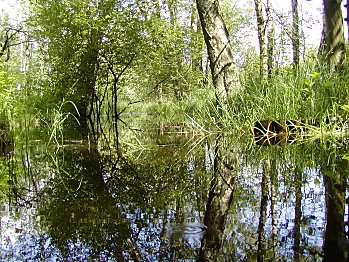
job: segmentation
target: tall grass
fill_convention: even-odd
[[[345,74],[341,76],[337,74],[329,72],[316,63],[308,63],[302,65],[296,72],[291,66],[287,66],[274,75],[268,80],[261,81],[255,78],[256,72],[245,73],[244,78],[244,88],[243,92],[230,98],[229,109],[227,112],[238,126],[250,126],[256,121],[266,119],[289,119],[293,120],[312,119],[316,119],[320,121],[332,115],[341,114],[340,109],[347,99],[349,89],[345,80]]]
[[[229,102],[218,107],[214,97],[213,87],[208,87],[200,92],[192,93],[186,100],[181,102],[181,107],[177,107],[173,110],[181,115],[186,114],[192,117],[188,120],[195,119],[196,124],[210,131],[233,132],[237,131],[241,133],[249,132],[255,121],[267,119],[280,120],[278,119],[295,120],[316,120],[320,122],[333,117],[345,113],[341,108],[348,103],[349,91],[347,78],[349,74],[345,72],[338,74],[329,71],[318,63],[316,59],[304,62],[296,71],[289,65],[278,69],[276,73],[270,78],[262,81],[257,77],[259,68],[255,67],[247,68],[241,73],[241,77],[243,85],[243,91],[230,97]]]

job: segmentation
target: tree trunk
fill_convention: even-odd
[[[260,0],[254,0],[255,5],[255,9],[257,20],[257,25],[258,35],[260,54],[260,76],[262,79],[266,77],[268,73],[267,60],[267,44],[266,40],[267,30],[267,22],[264,18],[263,13],[262,1]]]
[[[222,261],[222,259],[219,255],[221,251],[225,227],[228,214],[233,198],[235,186],[235,180],[238,170],[239,164],[238,160],[239,156],[238,152],[229,150],[227,149],[228,141],[223,137],[217,139],[216,143],[213,170],[214,168],[214,174],[208,196],[204,218],[204,223],[207,228],[206,233],[202,240],[202,243],[197,261]]]
[[[263,169],[261,185],[261,193],[260,210],[258,228],[257,234],[258,236],[257,244],[258,242],[257,253],[257,259],[256,259],[258,262],[265,261],[266,253],[266,241],[265,228],[267,219],[267,215],[268,193],[268,183],[270,171],[270,165],[269,160],[266,160],[263,164]]]
[[[268,35],[267,54],[267,64],[268,78],[269,80],[272,76],[273,71],[274,55],[275,34],[275,32],[274,23],[268,31]]]
[[[346,57],[346,54],[344,40],[344,29],[342,13],[341,6],[341,0],[323,0],[324,8],[324,46],[324,57],[330,68],[332,70],[340,71],[341,70]]]
[[[323,248],[324,252],[324,262],[337,261],[348,261],[348,254],[349,246],[346,238],[345,231],[344,215],[345,209],[345,202],[347,174],[348,164],[346,160],[339,160],[341,161],[336,163],[336,168],[334,171],[332,166],[322,168],[321,170],[323,174],[325,186],[326,218],[326,227],[324,244]]]
[[[300,45],[299,26],[299,21],[298,4],[298,0],[292,0],[292,16],[293,20],[292,33],[292,37],[293,57],[293,65],[295,69],[299,67],[300,51]]]
[[[234,69],[232,50],[230,44],[229,35],[223,19],[219,11],[219,0],[196,0],[200,21],[209,57],[213,84],[215,88],[217,100],[220,101],[226,101],[230,92],[238,91],[239,85]]]
[[[294,219],[293,238],[294,239],[293,246],[292,248],[294,253],[293,256],[293,261],[297,262],[301,261],[302,255],[301,240],[302,236],[301,231],[301,226],[302,220],[301,222],[302,214],[302,180],[303,182],[302,175],[302,170],[298,168],[297,167],[294,174],[295,196],[295,209],[294,213],[295,215]]]
[[[100,48],[100,35],[97,30],[91,29],[90,36],[88,42],[89,47],[82,55],[79,68],[79,72],[78,81],[76,87],[76,101],[75,99],[76,106],[79,112],[79,121],[81,126],[84,133],[82,134],[87,135],[88,130],[88,126],[87,121],[91,116],[93,108],[88,113],[88,107],[94,105],[90,102],[93,101],[93,96],[95,96],[95,88],[97,77],[97,73],[99,65],[98,58],[98,51]]]
[[[191,13],[191,20],[190,33],[191,31],[190,40],[190,53],[192,69],[195,70],[199,71],[204,72],[203,63],[204,56],[203,55],[203,40],[199,32],[200,31],[199,20],[196,11],[195,3],[192,4]]]
[[[273,260],[274,262],[278,262],[278,248],[277,250],[278,242],[278,228],[277,199],[278,194],[277,185],[277,168],[276,159],[270,159],[270,171],[269,169],[270,175],[270,203],[271,207],[270,209],[272,217],[272,230],[271,241],[272,243],[271,248]]]

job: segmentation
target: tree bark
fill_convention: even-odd
[[[341,6],[341,0],[323,0],[324,10],[324,47],[324,57],[328,64],[331,70],[340,71],[346,58],[346,54],[344,40],[344,29],[342,13]]]
[[[295,196],[295,209],[294,213],[295,215],[294,219],[293,238],[294,240],[292,250],[293,248],[293,261],[297,262],[301,260],[302,256],[301,237],[302,239],[301,230],[301,226],[302,220],[301,222],[302,214],[302,170],[297,167],[294,174]]]
[[[207,228],[206,233],[202,240],[202,243],[197,261],[222,261],[220,255],[226,222],[228,214],[233,198],[235,186],[235,179],[238,171],[239,163],[239,155],[237,151],[227,149],[227,144],[228,141],[221,137],[217,139],[215,147],[214,170],[214,176],[212,180],[210,190],[208,196],[204,218],[204,223]]]
[[[267,218],[268,193],[268,184],[270,169],[270,165],[269,160],[266,160],[263,164],[263,169],[261,185],[261,193],[260,210],[258,228],[258,238],[257,261],[260,262],[265,261],[266,253],[266,240],[265,229]]]
[[[255,9],[257,20],[257,25],[258,35],[260,54],[260,76],[262,79],[266,77],[268,73],[268,69],[267,64],[268,64],[267,59],[267,43],[266,39],[267,31],[267,22],[264,18],[263,12],[262,1],[260,0],[254,0],[255,5]]]
[[[216,96],[219,101],[226,101],[228,97],[229,92],[239,91],[239,84],[235,74],[232,51],[230,44],[229,35],[223,19],[219,11],[219,0],[196,0],[200,21],[209,57],[212,79],[216,92]]]
[[[190,29],[191,33],[190,38],[190,52],[192,69],[197,71],[204,72],[203,63],[204,56],[203,55],[203,40],[199,32],[200,31],[199,19],[196,12],[196,7],[194,2],[191,9],[191,24]]]
[[[299,67],[300,51],[300,45],[299,26],[299,21],[298,4],[298,0],[292,0],[292,16],[293,20],[292,33],[292,37],[293,57],[293,65],[295,69]]]
[[[275,35],[275,29],[273,24],[270,29],[269,31],[268,29],[268,33],[267,56],[267,64],[268,78],[269,80],[272,76],[273,72],[274,65],[273,67],[274,59],[274,53]]]
[[[336,163],[336,169],[334,170],[332,166],[322,168],[321,170],[324,176],[325,189],[326,215],[326,227],[324,244],[323,248],[324,252],[324,262],[337,261],[349,261],[348,254],[349,246],[346,238],[345,231],[344,215],[345,209],[345,201],[347,174],[348,164],[346,160],[339,160],[341,161]]]

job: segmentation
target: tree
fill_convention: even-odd
[[[346,54],[344,36],[344,29],[342,13],[341,6],[341,0],[323,0],[324,10],[324,30],[323,41],[320,49],[325,60],[328,64],[331,70],[335,70],[339,71],[341,69],[346,58]]]
[[[85,136],[88,129],[88,120],[93,112],[93,107],[99,100],[98,95],[104,96],[108,95],[113,102],[107,106],[115,108],[116,104],[115,94],[120,93],[119,86],[115,87],[116,78],[110,77],[113,73],[117,75],[122,72],[133,56],[141,50],[142,36],[138,33],[142,30],[139,18],[135,18],[131,10],[127,10],[117,0],[101,1],[97,0],[91,1],[52,1],[32,0],[31,5],[32,13],[31,21],[37,41],[41,44],[41,49],[47,55],[46,65],[49,69],[50,86],[46,88],[46,98],[56,99],[51,104],[56,104],[64,99],[74,103],[79,113],[79,121]],[[114,109],[112,118],[119,118]],[[76,113],[74,107],[66,110]],[[112,66],[113,72],[109,72]]]
[[[98,54],[102,44],[101,39],[105,29],[101,20],[90,20],[91,16],[107,15],[101,6],[98,5],[98,1],[92,1],[89,6],[83,1],[79,3],[76,1],[67,2],[47,1],[36,0],[31,2],[32,14],[31,21],[36,39],[41,45],[42,50],[46,53],[48,58],[46,66],[50,68],[49,73],[49,77],[53,85],[48,89],[52,90],[48,95],[58,100],[68,99],[74,103],[79,113],[79,120],[83,127],[83,131],[87,131],[87,125],[88,107],[95,92],[97,73],[99,61]]]
[[[268,75],[270,75],[272,66],[272,46],[274,37],[273,36],[274,31],[269,29],[270,19],[271,21],[270,5],[269,0],[267,0],[266,6],[265,8],[266,18],[264,18],[262,0],[254,0],[255,5],[255,9],[257,20],[258,39],[259,43],[259,56],[260,76],[263,80]]]
[[[298,0],[292,0],[292,16],[293,20],[292,27],[292,37],[293,57],[293,62],[294,68],[298,68],[299,67],[300,47],[299,25],[298,3]]]
[[[230,92],[237,92],[239,88],[239,84],[234,71],[234,67],[233,56],[228,32],[224,21],[219,10],[219,0],[196,0],[200,21],[208,53],[213,84],[215,88],[217,101],[226,101]]]
[[[274,25],[273,23],[271,27],[268,31],[268,35],[267,40],[268,40],[267,49],[267,62],[268,78],[271,78],[273,71],[274,57],[274,53],[275,35],[275,30]]]

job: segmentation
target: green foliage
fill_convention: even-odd
[[[18,95],[15,88],[14,87],[15,83],[15,79],[14,74],[10,73],[6,64],[2,62],[0,62],[0,101],[2,102],[0,105],[0,122],[2,123],[7,122],[14,116],[15,112],[15,107]]]
[[[238,119],[242,122],[246,122],[252,125],[256,121],[266,119],[293,119],[297,120],[308,119],[313,119],[322,120],[330,114],[335,113],[334,109],[338,107],[348,96],[348,90],[345,84],[338,75],[331,75],[326,70],[322,70],[319,66],[311,62],[307,62],[300,67],[296,72],[290,67],[286,66],[279,70],[278,74],[273,75],[267,82],[256,81],[254,77],[256,71],[249,72],[245,72],[244,76],[245,88],[243,92],[232,98],[230,105],[231,109],[229,113]]]
[[[160,6],[152,2],[137,2],[111,0],[103,1],[59,1],[30,0],[30,14],[27,25],[36,41],[36,45],[27,45],[28,52],[25,56],[26,69],[20,73],[22,55],[13,56],[8,64],[0,64],[0,97],[4,102],[1,109],[1,117],[8,119],[26,114],[41,118],[39,122],[47,123],[50,128],[49,134],[59,137],[61,129],[68,126],[66,116],[71,114],[79,118],[81,125],[90,113],[94,121],[101,121],[109,131],[116,120],[115,112],[130,113],[139,111],[154,116],[154,120],[170,125],[180,125],[189,128],[197,128],[211,132],[225,132],[237,129],[247,131],[254,122],[261,119],[322,119],[338,113],[346,113],[348,92],[346,85],[347,74],[335,75],[318,65],[316,55],[309,56],[296,72],[284,60],[268,81],[260,81],[256,76],[259,70],[259,60],[252,46],[237,36],[241,30],[248,30],[254,23],[252,18],[254,13],[252,8],[243,9],[238,6],[233,7],[226,1],[222,2],[222,12],[235,49],[234,53],[239,53],[238,70],[243,86],[243,91],[230,97],[229,103],[222,105],[217,104],[206,72],[201,71],[205,65],[203,58],[203,40],[194,3],[185,1],[174,1],[166,2],[167,6]],[[61,103],[69,100],[73,103]]]
[[[66,123],[69,117],[74,118],[78,123],[78,119],[75,118],[73,114],[65,112],[64,111],[63,109],[66,104],[71,104],[76,110],[77,112],[77,109],[74,103],[70,101],[63,101],[58,107],[53,109],[53,110],[48,112],[47,122],[45,122],[48,128],[49,134],[49,138],[47,143],[48,145],[52,142],[54,142],[57,146],[63,145],[64,135],[64,131],[66,128]]]

